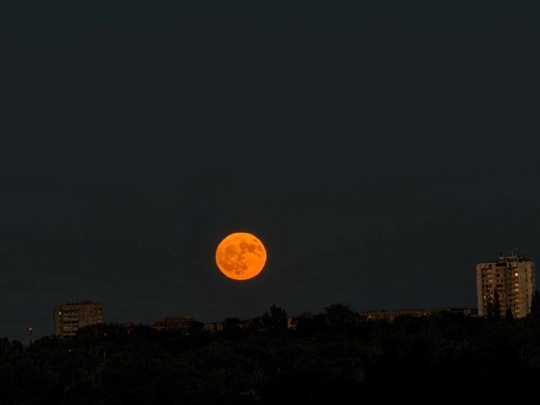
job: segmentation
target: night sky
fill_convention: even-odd
[[[260,316],[274,304],[293,316],[321,312],[329,305],[343,303],[359,311],[446,307],[476,307],[475,261],[497,259],[499,252],[514,250],[540,261],[540,117],[539,88],[540,66],[538,8],[529,3],[493,1],[445,2],[353,2],[239,2],[130,2],[122,6],[98,1],[59,3],[14,1],[0,7],[0,271],[0,335],[27,342],[26,327],[34,327],[34,338],[53,334],[53,307],[66,301],[97,300],[104,304],[106,322],[152,322],[174,315],[186,315],[203,322]],[[252,232],[267,248],[268,260],[259,277],[239,283],[222,276],[213,259],[220,239],[234,231]]]

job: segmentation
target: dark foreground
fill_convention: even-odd
[[[400,400],[419,404],[447,404],[471,400],[487,401],[522,400],[536,397],[540,380],[540,318],[536,313],[520,320],[509,317],[480,318],[448,312],[423,317],[401,316],[391,321],[376,321],[364,319],[345,305],[334,305],[317,315],[305,314],[293,319],[294,329],[287,328],[287,312],[274,306],[261,317],[245,322],[233,318],[224,320],[223,329],[213,332],[205,330],[200,322],[194,322],[190,328],[158,331],[146,326],[125,327],[113,323],[82,328],[76,337],[61,339],[46,336],[25,347],[19,341],[0,340],[0,404],[92,404],[300,404],[324,401],[363,404],[390,404]]]

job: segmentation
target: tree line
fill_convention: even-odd
[[[524,318],[497,316],[479,317],[444,311],[423,316],[401,315],[391,320],[370,320],[345,304],[334,304],[318,314],[304,313],[290,320],[285,310],[274,305],[261,316],[245,321],[235,318],[224,319],[221,330],[207,331],[201,322],[194,321],[186,328],[156,330],[146,325],[125,326],[114,323],[96,324],[79,329],[76,336],[67,338],[43,337],[28,345],[14,340],[0,339],[0,404],[32,405],[37,404],[192,404],[196,405],[261,404],[296,404],[317,401],[334,401],[372,405],[413,400],[418,404],[453,403],[467,399],[498,402],[504,398],[514,401],[530,397],[540,379],[540,315],[537,309]]]

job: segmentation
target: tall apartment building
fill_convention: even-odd
[[[93,301],[78,301],[76,302],[67,302],[64,304],[56,306],[54,315],[55,335],[56,337],[74,336],[78,329],[87,325],[102,323],[104,322],[103,308],[103,304]]]
[[[507,309],[510,308],[514,317],[519,318],[526,316],[530,313],[532,298],[536,289],[535,278],[535,264],[533,260],[522,255],[514,251],[508,254],[504,252],[500,253],[498,260],[488,261],[477,261],[476,266],[477,298],[477,306],[478,316],[485,316],[489,314],[490,306],[494,305],[496,295],[500,306],[500,312],[503,317],[506,313]]]

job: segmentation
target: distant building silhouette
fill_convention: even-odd
[[[165,317],[163,321],[157,321],[152,324],[151,327],[156,330],[171,329],[186,329],[190,327],[193,322],[193,318],[184,316],[169,316]]]
[[[423,309],[406,309],[398,310],[376,311],[363,311],[358,313],[366,320],[383,320],[392,321],[397,317],[405,316],[424,317],[442,314],[443,313],[450,313],[461,314],[469,316],[476,316],[477,312],[475,308],[427,308]]]
[[[509,253],[501,252],[498,260],[488,261],[477,261],[476,266],[477,302],[479,316],[504,316],[510,309],[514,318],[522,318],[530,313],[533,294],[536,290],[535,275],[535,264],[533,260],[513,251]]]
[[[55,332],[55,336],[59,337],[74,336],[79,328],[89,325],[96,324],[104,322],[103,305],[100,303],[93,301],[79,301],[75,302],[67,302],[64,304],[56,306],[54,316]]]

